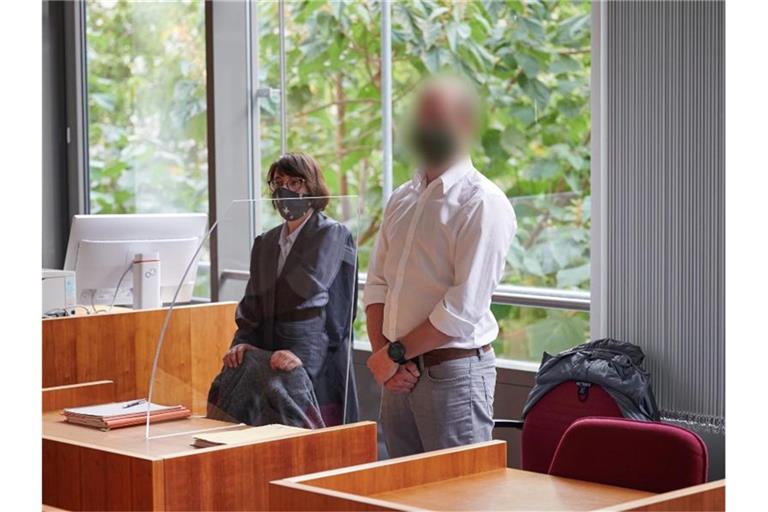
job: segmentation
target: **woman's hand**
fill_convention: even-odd
[[[288,350],[278,350],[273,353],[270,359],[270,365],[273,370],[291,371],[298,367],[302,366],[302,361],[295,354]]]
[[[225,367],[232,368],[238,367],[242,362],[245,352],[247,351],[257,349],[253,345],[247,344],[237,344],[228,350],[223,357],[222,361]]]

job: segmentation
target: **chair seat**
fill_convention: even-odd
[[[558,446],[548,472],[554,475],[658,493],[666,492],[706,482],[708,470],[708,454],[706,446],[699,436],[684,428],[664,423],[635,421],[621,418],[597,418],[591,417],[577,420],[567,429]]]

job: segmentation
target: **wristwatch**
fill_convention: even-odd
[[[399,365],[404,365],[407,361],[405,355],[406,351],[404,345],[399,341],[395,341],[389,343],[387,350],[388,355],[391,360]]]

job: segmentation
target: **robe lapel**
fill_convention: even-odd
[[[254,256],[258,258],[257,265],[259,276],[262,314],[263,322],[264,348],[273,347],[275,304],[275,293],[277,277],[277,268],[279,249],[279,243],[280,229],[274,229],[265,234],[263,249],[260,253]]]
[[[319,221],[318,214],[315,210],[307,221],[299,233],[284,264],[280,277],[284,277],[285,273],[296,267],[296,264],[302,261],[302,258],[306,250],[307,240],[311,240],[312,234],[316,231]]]

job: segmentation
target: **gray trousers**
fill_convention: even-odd
[[[492,350],[480,355],[448,361],[424,369],[423,362],[419,357],[420,378],[413,390],[407,394],[398,394],[383,390],[380,414],[380,419],[387,448],[390,457],[397,457],[491,440],[493,425],[493,405],[496,377],[495,356]]]

